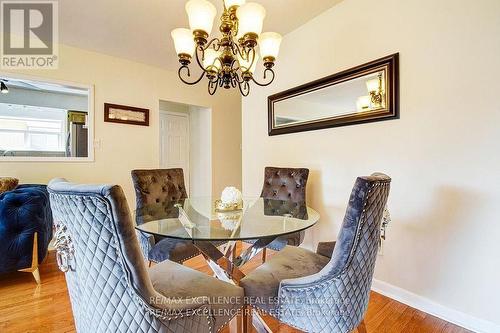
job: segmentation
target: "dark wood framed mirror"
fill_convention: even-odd
[[[268,119],[270,136],[342,126],[399,118],[399,53],[392,55],[355,67],[303,85],[302,85],[268,97]]]

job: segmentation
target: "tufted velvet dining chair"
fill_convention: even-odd
[[[143,260],[126,199],[120,186],[108,185],[82,185],[69,183],[62,179],[51,181],[48,187],[52,209],[56,226],[56,251],[58,267],[65,273],[77,332],[108,333],[114,332],[129,333],[183,333],[192,332],[209,333],[218,332],[241,308],[243,293],[242,288],[232,285],[171,261],[165,261],[148,270]],[[230,302],[220,302],[220,298],[232,300]]]
[[[309,170],[305,168],[288,168],[266,167],[264,174],[264,182],[261,194],[261,197],[265,199],[277,200],[285,202],[292,202],[304,206],[306,203],[306,187],[309,174]],[[304,239],[305,231],[301,231],[293,234],[279,237],[266,247],[276,251],[280,251],[288,245],[295,246],[300,246]],[[262,256],[263,263],[266,259],[266,249],[264,249]],[[250,243],[256,242],[251,239]]]
[[[382,217],[389,193],[391,179],[382,173],[366,177],[358,177],[352,191],[344,220],[337,242],[321,243],[316,253],[297,247],[287,247],[241,280],[240,285],[244,288],[248,305],[272,315],[282,322],[306,332],[345,333],[350,332],[357,327],[364,328],[362,320],[367,308],[379,243]],[[247,318],[245,329],[250,328],[251,318]]]
[[[178,211],[173,205],[188,197],[185,187],[183,169],[135,170],[131,172],[136,195],[136,220],[137,226],[160,218],[174,218],[178,216]],[[183,240],[164,238],[137,231],[144,257],[151,262],[157,263],[169,260],[181,263],[200,254],[199,250],[190,242]],[[184,232],[182,229],[178,232]]]

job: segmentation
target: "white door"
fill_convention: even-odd
[[[189,177],[190,173],[189,166],[189,119],[188,115],[173,113],[160,113],[160,164],[161,168],[182,168],[184,172],[185,184],[188,194],[189,192]]]

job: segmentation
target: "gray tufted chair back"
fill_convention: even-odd
[[[309,172],[309,170],[304,168],[288,168],[266,167],[265,169],[264,182],[261,197],[266,199],[283,200],[283,201],[287,200],[295,202],[306,202],[306,188]]]
[[[155,291],[149,278],[134,230],[125,196],[120,186],[102,185],[75,185],[60,179],[51,181],[48,187],[55,222],[57,227],[56,238],[56,245],[58,264],[61,270],[65,272],[77,331],[93,333],[108,332],[208,332],[213,324],[213,318],[208,316],[209,310],[205,302],[187,300],[183,302],[171,301]],[[199,305],[199,312],[195,315],[189,312],[193,304]]]
[[[281,320],[304,330],[311,332],[335,332],[342,333],[349,332],[355,329],[363,319],[368,303],[380,236],[381,221],[389,193],[391,180],[388,176],[381,174],[375,174],[367,177],[359,177],[356,181],[350,197],[349,203],[341,230],[330,262],[318,273],[307,277],[282,281],[279,292],[280,300],[296,299],[307,295],[307,299],[320,299],[324,302],[311,302],[313,309],[311,316],[293,316],[294,313],[304,312],[303,305],[293,302],[285,307],[290,310],[281,313]]]
[[[286,201],[267,199],[263,199],[264,203],[264,216],[282,216],[289,215],[294,218],[303,220],[308,218],[307,209],[305,202],[300,202]]]
[[[175,202],[188,197],[185,186],[183,170],[179,168],[177,169],[136,170],[132,170],[131,174],[136,194],[136,207],[139,209],[147,205],[169,202]]]

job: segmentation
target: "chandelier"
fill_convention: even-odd
[[[244,0],[224,0],[224,9],[219,25],[220,36],[209,40],[209,37],[217,11],[214,5],[206,0],[189,0],[186,5],[190,29],[178,28],[171,32],[177,54],[181,65],[178,71],[179,78],[186,84],[191,85],[198,84],[205,76],[208,81],[208,91],[210,95],[214,95],[219,87],[227,89],[238,88],[242,96],[248,96],[250,89],[250,81],[262,87],[269,85],[274,81],[275,75],[273,68],[278,55],[282,37],[278,33],[270,32],[262,33],[263,23],[266,13],[265,9],[262,5]],[[262,82],[257,81],[253,76],[259,59],[257,48],[263,61],[264,69]],[[194,59],[202,71],[200,77],[194,80],[190,80],[191,76],[190,64]]]

